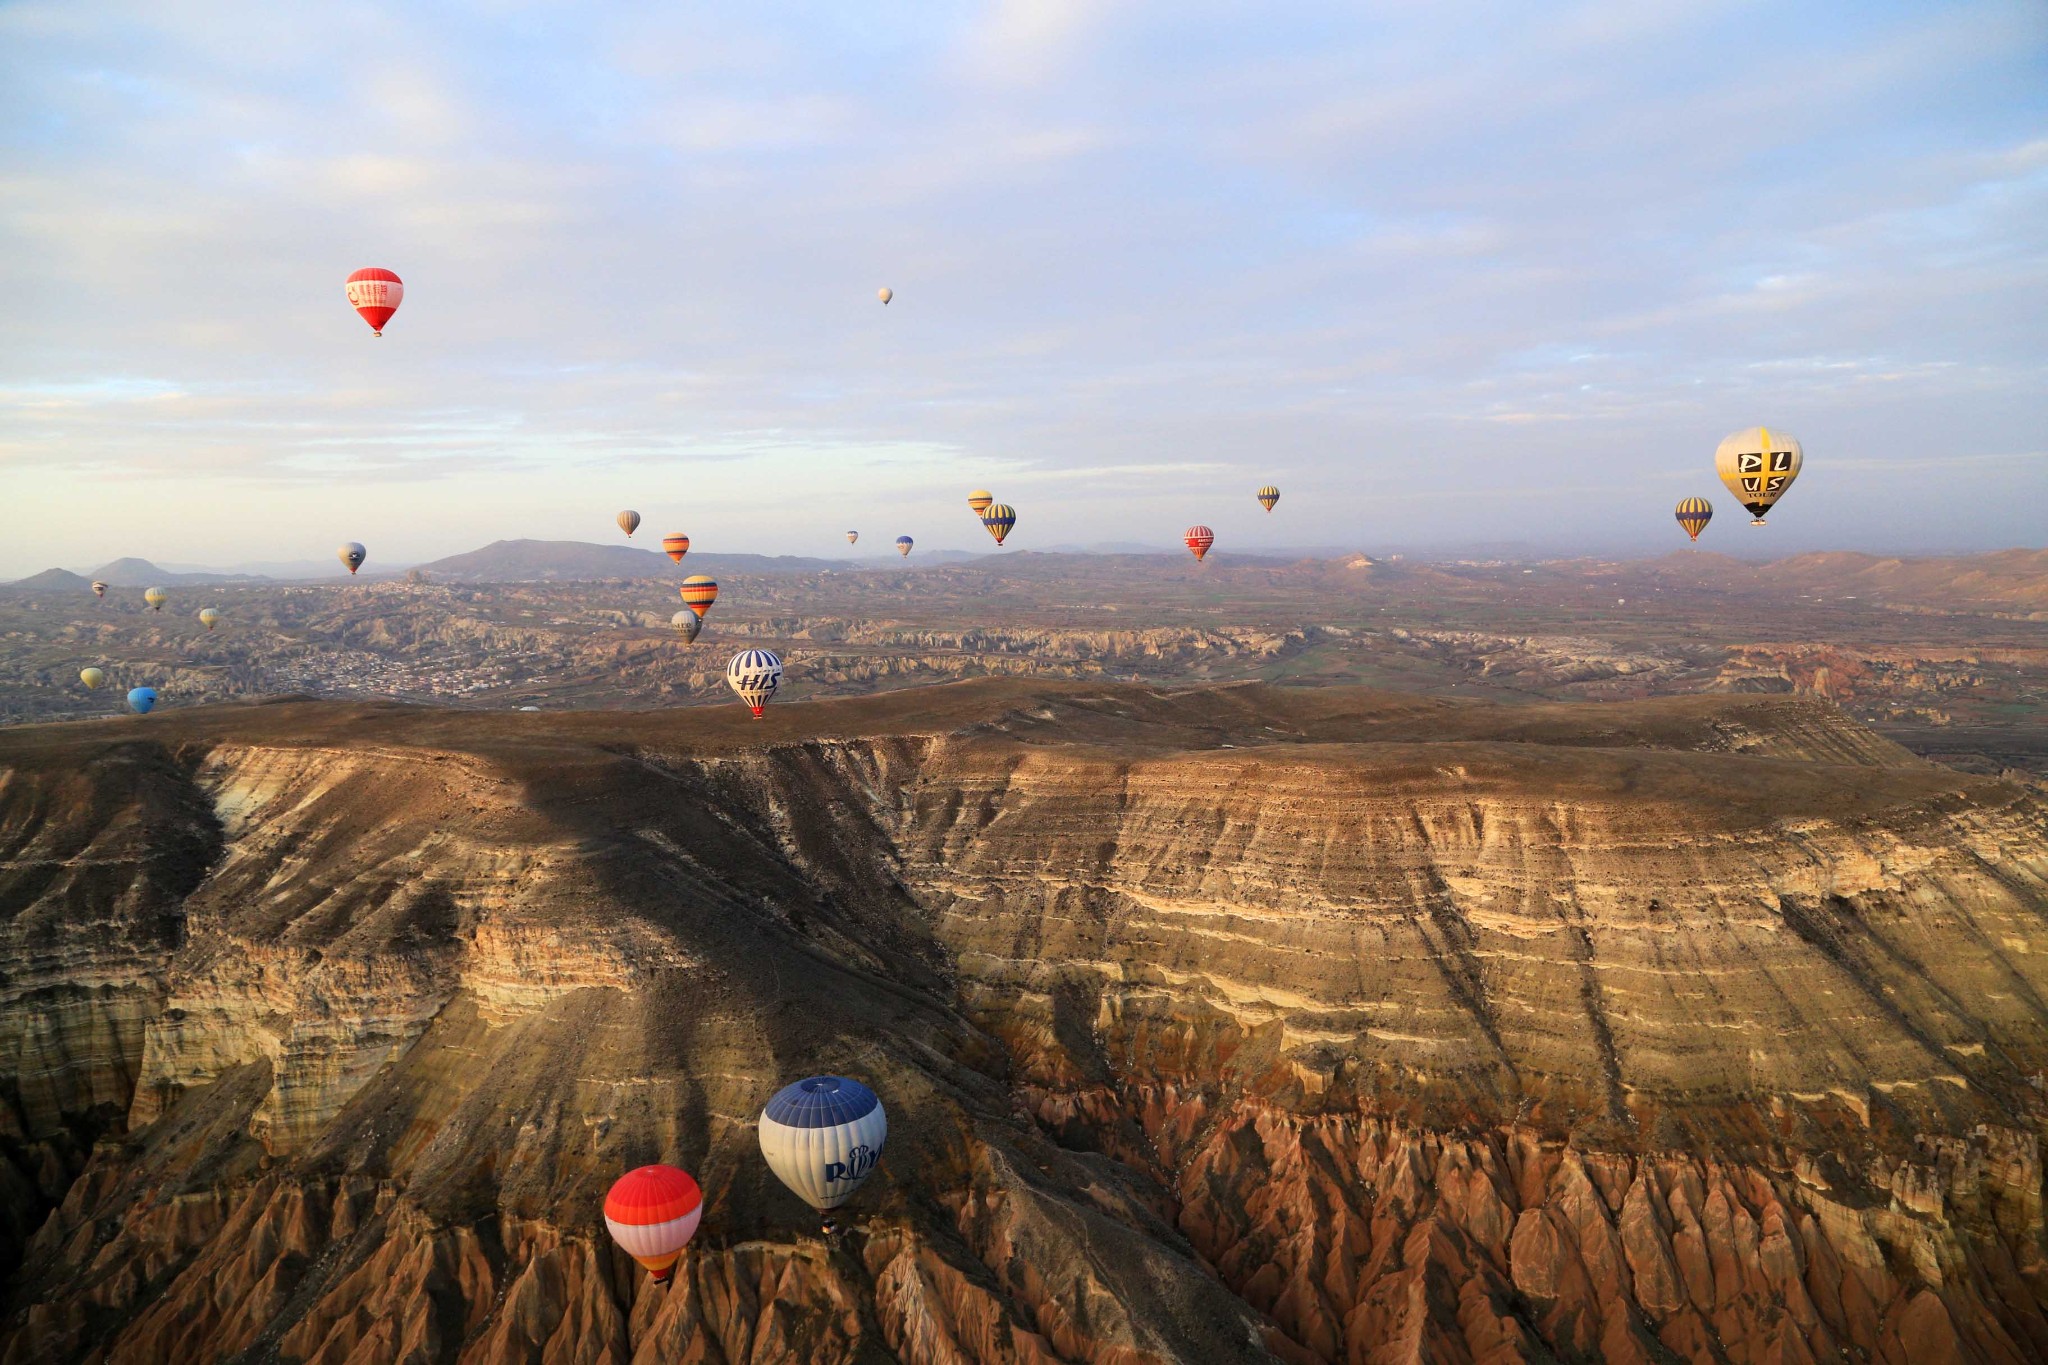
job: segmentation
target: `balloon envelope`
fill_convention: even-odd
[[[684,643],[691,643],[698,637],[703,627],[702,617],[692,610],[687,609],[674,613],[670,623],[682,636]]]
[[[375,335],[381,336],[381,330],[398,308],[403,298],[403,283],[393,271],[381,268],[366,268],[355,271],[348,277],[345,288],[348,301],[372,328]]]
[[[895,545],[901,555],[907,557],[914,547],[914,542],[912,538],[906,535],[895,538]]]
[[[1734,433],[1722,440],[1716,451],[1716,470],[1722,481],[1752,515],[1756,524],[1763,524],[1765,515],[1789,488],[1803,466],[1803,449],[1798,439],[1762,426]]]
[[[614,1240],[660,1281],[667,1281],[680,1254],[695,1233],[701,1219],[703,1202],[700,1188],[689,1174],[673,1166],[654,1164],[631,1170],[614,1182],[606,1197],[603,1216]]]
[[[687,553],[691,543],[688,535],[672,534],[664,537],[663,548],[672,560],[679,563]]]
[[[707,575],[694,575],[685,579],[679,589],[680,596],[686,605],[701,618],[706,614],[718,596],[719,587],[715,579]]]
[[[1689,536],[1690,540],[1696,542],[1699,533],[1707,526],[1713,516],[1711,505],[1705,498],[1691,497],[1678,502],[1675,512],[1676,519]]]
[[[616,517],[616,522],[629,538],[634,532],[642,520],[636,510],[621,510]]]
[[[759,1142],[770,1169],[795,1193],[820,1211],[836,1208],[853,1196],[877,1164],[887,1133],[886,1113],[877,1095],[864,1084],[848,1078],[828,1075],[805,1078],[778,1091],[763,1109],[759,1123]]]
[[[87,667],[82,669],[79,676],[82,683],[90,689],[96,689],[103,685],[105,678],[104,671],[96,667]]]
[[[893,290],[887,287],[883,287],[878,290],[878,297],[885,306],[890,303],[893,297]]]
[[[220,618],[220,613],[215,609],[210,607],[201,610],[198,614],[198,618],[207,630],[212,630]]]
[[[102,581],[94,580],[90,586],[95,596],[104,598],[108,585]]]
[[[167,599],[167,594],[161,587],[151,587],[144,592],[144,600],[155,610],[160,611],[163,604]]]
[[[359,543],[350,542],[337,547],[337,556],[353,576],[367,558],[365,547]]]
[[[845,533],[848,544],[853,544],[857,543],[859,536],[859,532],[850,530]]]
[[[1014,509],[1007,504],[993,503],[982,512],[981,519],[985,527],[1000,546],[1014,526],[1017,518]]]
[[[146,714],[152,710],[158,699],[157,691],[149,687],[138,687],[127,693],[127,702],[134,711],[141,714]]]
[[[971,510],[979,517],[984,514],[994,501],[993,495],[986,489],[976,489],[969,494],[967,500]]]
[[[1280,493],[1277,487],[1272,485],[1265,485],[1258,490],[1256,497],[1266,511],[1271,512],[1279,499]]]
[[[741,700],[750,706],[755,717],[761,718],[765,704],[776,694],[783,674],[783,666],[779,657],[769,650],[749,649],[740,652],[733,657],[728,666],[728,683]]]
[[[1202,525],[1189,527],[1184,535],[1184,542],[1197,559],[1201,561],[1213,544],[1215,538],[1212,529]]]

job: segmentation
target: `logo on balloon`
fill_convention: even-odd
[[[846,1160],[827,1163],[823,1176],[826,1182],[863,1179],[874,1167],[878,1159],[877,1153],[865,1145],[859,1145],[848,1151]]]

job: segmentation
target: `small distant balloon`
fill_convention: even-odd
[[[663,538],[663,549],[674,562],[680,563],[689,550],[691,538],[682,534],[671,534]]]
[[[893,297],[893,290],[888,287],[883,287],[878,290],[877,295],[882,304],[887,305],[890,303]]]
[[[156,689],[149,687],[138,687],[127,693],[127,703],[137,714],[147,714],[153,709],[159,697]]]
[[[160,587],[149,587],[144,594],[144,601],[150,605],[153,610],[160,612],[164,603],[168,600],[168,595],[165,590]]]
[[[859,531],[850,530],[845,533],[847,541],[850,545],[857,543],[859,536]]]
[[[398,275],[388,269],[374,268],[358,269],[348,277],[345,288],[348,301],[372,328],[374,335],[381,337],[383,328],[399,307],[403,297],[403,284]]]
[[[104,581],[94,580],[91,585],[91,589],[96,597],[104,598],[107,591],[108,586]]]
[[[1184,535],[1184,543],[1199,561],[1203,560],[1214,542],[1215,537],[1213,531],[1206,526],[1196,525],[1188,528]]]
[[[914,546],[914,539],[906,534],[896,538],[894,543],[900,555],[907,557],[911,552]]]
[[[750,707],[754,716],[760,719],[766,703],[777,693],[783,674],[783,663],[773,652],[760,649],[747,649],[736,654],[728,665],[728,682],[733,691]]]
[[[640,514],[632,510],[621,510],[616,517],[616,522],[628,537],[632,536],[641,521]]]
[[[981,521],[1000,547],[1017,521],[1015,510],[1007,504],[992,503],[981,514]]]
[[[967,500],[968,504],[977,517],[981,517],[994,501],[994,496],[986,489],[977,489],[969,493]]]
[[[366,559],[366,548],[359,543],[351,542],[341,545],[337,550],[337,556],[352,575],[356,574]]]
[[[1256,495],[1257,500],[1269,514],[1273,509],[1280,497],[1280,492],[1276,486],[1267,485],[1260,488]]]
[[[687,608],[675,613],[671,619],[671,623],[681,636],[684,643],[693,643],[703,628],[703,618],[696,612]]]
[[[89,689],[97,689],[105,683],[105,674],[99,667],[87,667],[82,669],[79,676],[82,683]]]
[[[1788,490],[1803,466],[1803,449],[1799,440],[1781,432],[1774,434],[1766,427],[1757,427],[1731,434],[1720,443],[1716,452],[1716,469],[1721,480],[1752,515],[1754,525],[1764,525],[1765,515]]]
[[[877,1095],[867,1085],[846,1077],[824,1075],[799,1080],[777,1092],[762,1110],[758,1125],[760,1148],[770,1169],[793,1192],[823,1214],[839,1207],[854,1195],[877,1165],[887,1136],[886,1113]]]
[[[1713,514],[1711,505],[1705,498],[1689,497],[1678,502],[1675,512],[1676,520],[1687,533],[1691,541],[1696,543],[1698,536],[1711,520]]]
[[[220,619],[220,613],[212,607],[208,607],[201,610],[198,614],[198,619],[209,632],[214,629]]]
[[[682,600],[700,619],[708,612],[718,596],[719,587],[715,579],[707,575],[694,575],[684,580],[679,589]]]
[[[703,1194],[693,1177],[676,1167],[654,1163],[628,1172],[613,1183],[604,1202],[604,1215],[608,1230],[618,1245],[650,1272],[657,1283],[666,1284],[673,1275],[675,1264],[697,1229],[702,1216]]]

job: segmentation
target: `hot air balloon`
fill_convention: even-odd
[[[1678,502],[1675,512],[1676,519],[1689,536],[1690,540],[1696,543],[1699,534],[1709,523],[1713,515],[1711,505],[1705,498],[1689,497]]]
[[[878,297],[885,306],[889,304],[893,297],[893,290],[887,287],[883,287],[878,290]]]
[[[212,607],[208,607],[201,610],[198,614],[199,621],[210,631],[214,629],[220,617],[220,613]]]
[[[663,549],[674,562],[680,563],[689,550],[691,541],[687,535],[671,534],[663,538]]]
[[[366,550],[360,543],[351,542],[342,544],[337,550],[337,556],[353,576],[366,560]]]
[[[977,517],[981,517],[994,501],[994,496],[986,489],[977,489],[969,493],[967,500],[968,504]]]
[[[694,575],[684,580],[679,589],[682,600],[700,619],[708,612],[718,595],[718,583],[709,575]]]
[[[95,596],[102,598],[105,596],[108,586],[104,581],[94,580],[90,586]]]
[[[1200,562],[1206,554],[1214,542],[1215,536],[1211,529],[1203,525],[1188,527],[1184,535],[1184,543]]]
[[[157,690],[149,687],[137,687],[127,694],[127,703],[137,714],[147,714],[152,710],[158,699]]]
[[[674,614],[671,619],[671,623],[682,637],[684,643],[693,643],[703,628],[703,620],[699,613],[690,609],[685,609]]]
[[[761,1150],[771,1170],[792,1191],[825,1215],[851,1198],[876,1166],[887,1135],[886,1113],[877,1095],[864,1084],[845,1077],[822,1075],[798,1081],[777,1092],[763,1109],[758,1125]],[[833,1223],[827,1215],[824,1225],[829,1232]]]
[[[845,533],[847,541],[850,545],[857,543],[859,536],[859,532],[850,530]]]
[[[1280,493],[1277,487],[1272,485],[1267,485],[1260,488],[1255,496],[1257,500],[1269,514],[1273,509],[1280,497]]]
[[[914,539],[906,534],[896,538],[894,543],[900,555],[907,557],[911,552],[914,546]]]
[[[1015,524],[1016,514],[1013,508],[1006,504],[993,503],[981,515],[981,521],[1000,547]]]
[[[728,683],[742,701],[750,706],[755,717],[761,718],[765,704],[776,694],[784,671],[778,656],[768,650],[748,649],[735,654],[728,666]]]
[[[86,667],[80,671],[80,680],[89,689],[96,689],[102,686],[105,680],[104,671],[97,667]]]
[[[604,1203],[604,1217],[609,1230],[617,1244],[650,1272],[656,1283],[668,1284],[682,1250],[693,1237],[701,1219],[703,1200],[699,1186],[689,1174],[671,1165],[651,1164],[628,1172],[612,1184]]]
[[[144,600],[156,611],[161,611],[163,605],[168,598],[168,594],[161,587],[149,587],[144,594]]]
[[[621,510],[616,517],[616,522],[626,535],[630,538],[641,522],[641,518],[637,511],[629,510]]]
[[[357,270],[348,277],[345,288],[348,301],[372,328],[375,335],[381,337],[383,327],[397,310],[403,298],[403,283],[393,271],[375,267]]]
[[[1765,525],[1765,515],[1790,487],[1803,465],[1803,450],[1798,439],[1760,427],[1735,433],[1722,440],[1716,451],[1717,474],[1744,507],[1752,513],[1754,525]]]

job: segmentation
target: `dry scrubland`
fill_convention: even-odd
[[[1188,688],[1005,679],[777,707],[759,724],[735,706],[537,715],[330,701],[218,707],[0,731],[0,891],[8,968],[0,998],[10,1279],[0,1361],[847,1361],[2034,1361],[2048,1355],[2041,1158],[2048,1051],[2048,814],[2037,786],[1926,764],[1815,696],[1727,695],[1588,705],[1245,684]],[[822,1068],[872,1080],[892,1110],[888,1153],[836,1242],[761,1167],[748,1122],[779,1080]],[[597,1208],[618,1169],[665,1157],[704,1179],[708,1214],[678,1286],[664,1295],[606,1242]],[[1391,644],[1384,634],[1359,656],[1520,690],[1525,681]],[[1280,661],[1351,657],[1316,641]]]

